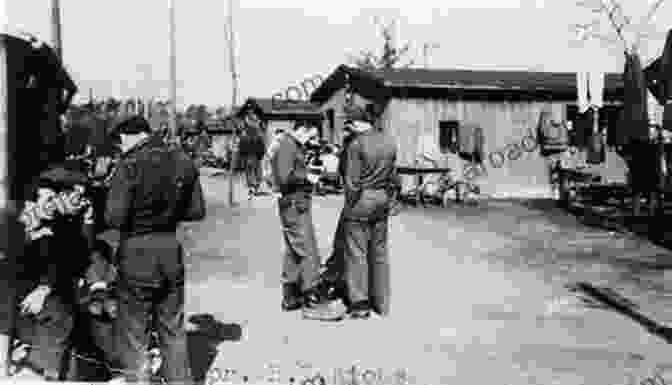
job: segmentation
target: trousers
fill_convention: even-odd
[[[184,326],[184,269],[182,257],[182,249],[174,234],[151,234],[127,240],[121,247],[119,280],[117,288],[119,299],[118,317],[115,326],[117,356],[114,360],[123,368],[130,373],[126,378],[130,381],[147,381],[147,372],[142,369],[147,363],[146,353],[150,342],[149,327],[158,333],[159,346],[163,359],[161,374],[169,383],[183,383],[192,381],[188,357],[186,330]],[[127,268],[136,265],[133,260],[153,261],[156,276],[150,277],[145,275],[153,269],[147,269],[139,276]],[[143,278],[150,278],[143,284]],[[147,322],[152,319],[152,326]]]
[[[52,378],[57,378],[61,376],[67,362],[66,354],[70,345],[74,322],[74,309],[67,301],[63,301],[58,295],[49,295],[41,312],[36,315],[19,315],[16,320],[15,336],[19,341],[33,346],[27,359],[30,365]]]
[[[262,175],[261,160],[254,156],[246,157],[245,164],[246,182],[248,188],[258,188],[261,183]]]
[[[324,275],[326,279],[333,282],[342,279],[343,277],[345,265],[345,249],[344,216],[342,210],[337,223],[337,227],[335,232],[333,241],[332,252],[325,264],[326,266],[326,271]]]
[[[285,250],[283,260],[282,278],[285,283],[296,283],[304,292],[316,287],[319,277],[319,271],[320,259],[312,216],[311,199],[310,195],[306,193],[296,193],[283,196],[278,200],[279,213],[285,245]]]
[[[388,217],[368,221],[362,220],[344,219],[343,224],[344,252],[344,273],[350,303],[368,302],[374,312],[384,316],[389,314],[390,308],[390,269],[388,247]]]

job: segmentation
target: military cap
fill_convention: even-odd
[[[137,115],[125,120],[118,124],[115,130],[117,134],[132,135],[142,133],[151,133],[151,128],[149,124],[145,118],[141,116]]]
[[[345,115],[343,116],[345,119],[345,123],[347,124],[359,121],[360,122],[373,123],[374,120],[370,113],[358,106],[349,106],[344,109]]]

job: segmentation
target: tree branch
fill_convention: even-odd
[[[608,18],[613,27],[616,31],[619,38],[623,43],[624,45],[625,52],[628,53],[631,51],[627,41],[623,36],[622,29],[623,25],[618,25],[615,21],[613,17],[613,13],[615,10],[615,8],[611,10],[609,8],[605,2],[605,0],[600,0],[601,6],[602,11],[606,12]],[[615,0],[612,0],[612,4],[613,4]]]
[[[640,22],[638,27],[638,31],[636,39],[636,44],[638,47],[641,43],[641,40],[646,37],[643,31],[646,24],[648,25],[660,6],[661,6],[664,0],[657,0],[651,7],[649,11],[645,17]]]

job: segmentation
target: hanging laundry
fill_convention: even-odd
[[[577,81],[578,111],[579,113],[583,113],[590,107],[588,91],[589,93],[588,84],[588,73],[583,71],[577,71],[577,76],[576,83]]]
[[[657,83],[659,102],[662,104],[666,104],[672,100],[672,30],[669,30],[667,36],[662,55],[661,55],[657,73],[658,82]]]
[[[603,107],[604,80],[604,73],[596,71],[588,73],[589,94],[590,100],[589,98],[590,105],[598,109]]]
[[[642,68],[640,59],[638,55],[626,53],[626,59],[623,77],[624,87],[624,101],[623,118],[619,123],[613,137],[614,145],[624,145],[634,141],[648,141],[649,136],[647,95],[646,82]]]
[[[636,139],[626,146],[627,152],[630,156],[627,157],[631,184],[636,191],[645,193],[655,191],[659,185],[660,159],[657,149],[657,145],[649,142],[640,141]]]
[[[573,128],[574,133],[572,142],[575,146],[583,148],[588,146],[592,135],[594,118],[594,114],[592,109],[589,109],[583,113],[578,114],[575,122]]]
[[[672,100],[667,102],[664,106],[663,111],[662,125],[664,128],[669,130],[672,129]]]
[[[567,127],[563,124],[552,120],[550,110],[544,109],[540,114],[539,123],[537,129],[537,133],[539,140],[542,156],[548,156],[566,151],[568,147],[568,134]]]
[[[485,137],[482,126],[477,126],[475,132],[475,147],[473,159],[477,163],[482,163],[485,158]]]
[[[477,125],[470,123],[466,123],[461,125],[458,131],[458,151],[460,157],[466,160],[473,160],[473,155],[476,149],[476,135]]]
[[[586,156],[586,162],[595,165],[604,163],[606,159],[606,153],[605,149],[604,136],[600,133],[595,133],[593,132],[590,139],[590,143]]]

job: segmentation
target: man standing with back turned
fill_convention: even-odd
[[[348,293],[348,312],[351,318],[369,318],[371,309],[383,317],[389,313],[390,275],[388,248],[388,220],[393,190],[399,182],[396,170],[396,157],[397,147],[392,138],[373,128],[373,117],[362,109],[353,108],[350,115],[352,129],[356,134],[346,149],[345,162],[345,203],[343,211],[343,229],[346,285]]]
[[[142,367],[147,363],[145,353],[150,339],[146,331],[148,314],[155,316],[155,326],[159,336],[163,358],[162,376],[170,383],[191,383],[187,351],[186,332],[184,328],[184,290],[185,272],[182,247],[175,236],[179,221],[202,220],[205,216],[205,203],[199,179],[199,173],[193,162],[182,150],[168,146],[159,135],[151,135],[151,130],[145,118],[136,116],[121,124],[117,129],[121,137],[122,158],[112,178],[105,211],[105,219],[110,226],[119,230],[121,235],[119,250],[117,254],[119,270],[118,292],[120,296],[117,337],[121,364],[125,370],[137,373],[137,378],[130,376],[132,380],[147,381],[147,374]]]

